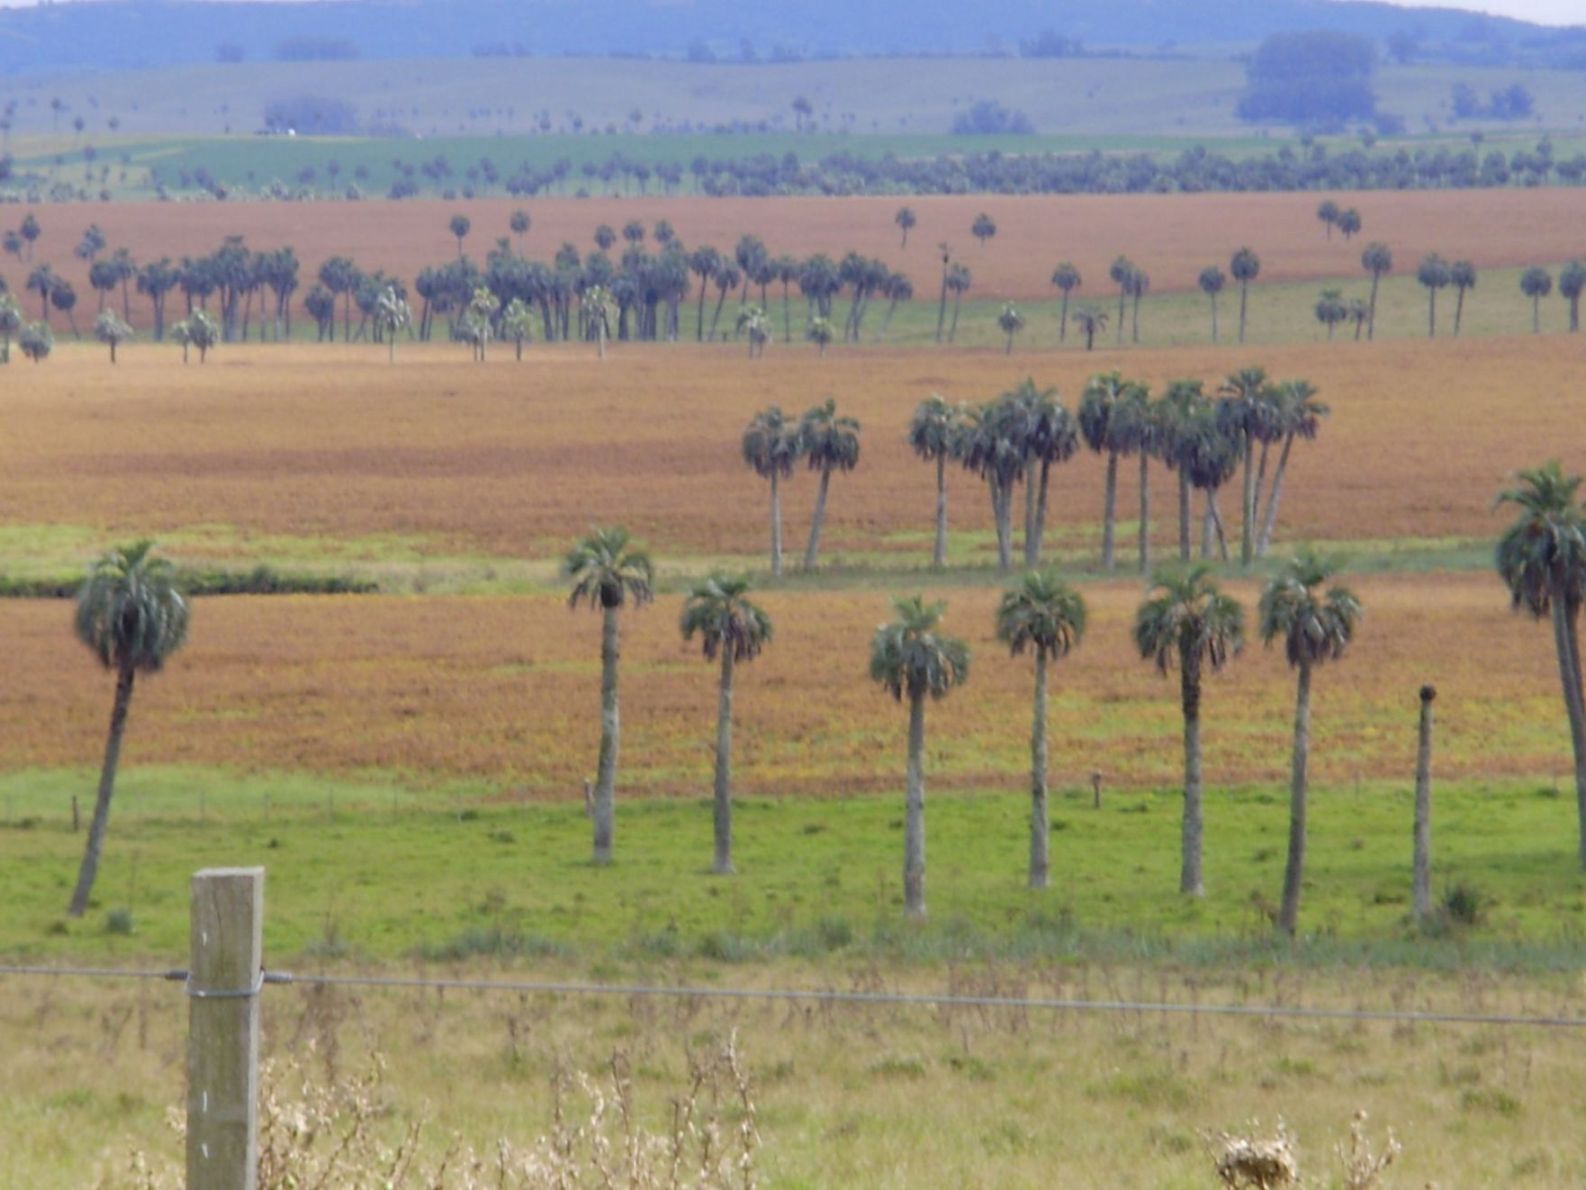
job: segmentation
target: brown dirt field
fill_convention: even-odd
[[[729,348],[618,345],[603,365],[585,347],[535,349],[521,366],[505,353],[478,367],[457,347],[402,348],[393,369],[379,347],[233,347],[184,369],[174,348],[132,345],[112,369],[99,348],[61,349],[47,364],[4,369],[5,434],[0,437],[0,525],[79,525],[99,534],[163,533],[208,524],[235,536],[278,534],[342,538],[382,533],[421,536],[423,549],[551,559],[591,523],[626,522],[665,560],[688,554],[758,556],[765,547],[766,486],[739,461],[739,433],[752,412],[773,401],[796,412],[830,393],[866,427],[858,472],[834,479],[828,545],[833,552],[891,551],[904,561],[925,557],[935,478],[903,445],[903,426],[916,403],[932,391],[982,400],[1032,375],[1074,404],[1088,374],[1115,367],[1159,385],[1173,375],[1217,377],[1254,360],[1279,377],[1308,376],[1334,410],[1317,442],[1297,448],[1280,524],[1280,539],[1363,540],[1489,537],[1501,523],[1491,499],[1513,470],[1557,454],[1580,469],[1580,342],[1562,337],[1295,346],[1246,353],[1212,346],[1168,351],[1020,354],[859,349],[822,360],[802,345],[753,363]],[[1103,465],[1085,451],[1054,474],[1055,545],[1089,551],[1098,537]],[[960,471],[950,478],[953,527],[979,531],[978,548],[987,556],[990,521],[982,486]],[[801,545],[815,483],[802,472],[789,483],[785,503],[789,545]],[[1170,476],[1155,470],[1157,540],[1172,537]],[[1126,467],[1120,485],[1121,517],[1135,515],[1134,469]]]
[[[411,278],[423,265],[446,262],[456,250],[446,224],[453,213],[467,213],[475,225],[467,247],[477,259],[503,234],[512,210],[526,208],[534,220],[525,248],[531,256],[547,260],[565,239],[591,251],[596,225],[669,219],[686,244],[711,243],[730,250],[742,233],[758,234],[775,253],[858,252],[881,258],[913,278],[919,301],[933,298],[940,281],[936,244],[945,240],[975,275],[974,295],[1027,299],[1053,296],[1049,275],[1059,259],[1072,259],[1087,280],[1079,295],[1096,300],[1112,291],[1106,268],[1122,252],[1151,273],[1155,292],[1193,289],[1199,270],[1247,244],[1262,256],[1262,280],[1289,281],[1359,274],[1364,240],[1389,243],[1402,273],[1431,251],[1472,260],[1480,269],[1556,263],[1580,254],[1586,188],[1527,190],[1342,194],[1330,196],[1361,211],[1366,229],[1352,242],[1326,238],[1314,214],[1322,194],[1264,194],[724,199],[675,198],[430,201],[340,203],[80,204],[45,207],[36,260],[49,262],[77,286],[82,310],[92,310],[95,296],[72,250],[89,222],[99,223],[113,247],[128,246],[138,260],[209,252],[227,235],[242,234],[256,250],[292,244],[304,261],[306,277],[330,254],[349,253],[361,266]],[[906,201],[920,222],[903,251],[891,216]],[[997,236],[982,247],[968,232],[978,212],[989,212],[1000,226]],[[2,270],[19,289],[27,268],[8,259]]]
[[[199,602],[188,649],[136,691],[126,761],[223,765],[245,770],[392,771],[424,781],[468,776],[531,797],[573,797],[595,762],[598,727],[599,618],[549,595],[517,598],[226,598]],[[1545,628],[1511,615],[1495,577],[1466,575],[1351,579],[1367,610],[1362,634],[1350,654],[1315,679],[1314,775],[1323,786],[1379,777],[1407,783],[1413,766],[1417,688],[1428,680],[1439,686],[1439,776],[1548,776],[1567,772],[1567,742]],[[768,652],[740,673],[737,765],[743,792],[844,794],[895,789],[901,777],[905,713],[866,678],[869,637],[890,608],[881,592],[764,595],[778,632]],[[1058,786],[1082,785],[1099,768],[1112,786],[1172,786],[1181,771],[1177,686],[1135,656],[1127,632],[1141,588],[1121,581],[1085,588],[1092,624],[1080,649],[1053,672],[1052,766]],[[677,633],[678,597],[667,597],[626,619],[623,662],[623,784],[629,792],[703,795],[709,788],[716,673]],[[8,607],[11,664],[0,694],[0,754],[7,767],[97,764],[112,685],[72,636],[65,603],[15,603]],[[971,684],[929,712],[932,787],[1017,787],[1026,767],[1031,662],[1010,659],[990,633],[997,591],[950,591],[946,625],[974,648]],[[1284,779],[1294,690],[1280,653],[1252,642],[1228,672],[1207,682],[1206,769],[1212,786]],[[1255,586],[1230,585],[1253,616]]]

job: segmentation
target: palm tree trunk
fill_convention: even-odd
[[[721,313],[728,290],[723,286],[719,290],[718,301],[714,308],[709,338],[715,340]]]
[[[947,488],[945,480],[945,469],[946,457],[945,453],[937,456],[936,530],[932,564],[934,568],[941,569],[945,566],[947,543]]]
[[[76,918],[83,915],[88,905],[101,857],[126,721],[134,688],[135,670],[125,665],[119,671],[94,813],[91,823],[78,879],[68,908],[68,916]]]
[[[1307,660],[1299,662],[1292,762],[1290,820],[1288,850],[1278,927],[1291,937],[1296,933],[1302,882],[1306,840],[1307,776],[1309,735],[1311,665]]]
[[[1216,537],[1220,559],[1225,563],[1229,561],[1229,553],[1225,528],[1216,499],[1217,489],[1208,490],[1208,500],[1209,510]]]
[[[908,751],[906,777],[906,799],[904,877],[905,913],[911,919],[922,920],[926,917],[925,892],[925,844],[923,760],[925,695],[921,692],[911,692],[910,700]]]
[[[709,283],[708,277],[702,277],[698,299],[697,326],[697,341],[704,342],[704,309]]]
[[[1582,866],[1586,869],[1586,701],[1582,695],[1582,682],[1575,614],[1570,611],[1561,580],[1553,582],[1550,603],[1560,675],[1570,731],[1574,764],[1578,814],[1580,826],[1579,855]]]
[[[935,338],[936,342],[942,343],[946,317],[947,294],[948,290],[946,268],[944,264],[939,310],[938,323]]]
[[[1205,895],[1202,868],[1203,830],[1202,764],[1200,734],[1200,678],[1199,657],[1192,656],[1181,659],[1181,701],[1184,723],[1183,737],[1185,766],[1183,815],[1181,829],[1181,868],[1180,893],[1198,897]]]
[[[1291,432],[1286,438],[1274,474],[1258,543],[1258,556],[1264,557],[1270,548],[1272,538],[1274,533],[1283,481],[1295,436]]]
[[[1150,499],[1149,476],[1149,454],[1144,448],[1140,450],[1139,516],[1139,569],[1141,574],[1145,574],[1149,571],[1150,561]]]
[[[820,538],[825,516],[831,471],[823,467],[803,565],[805,570],[812,570],[816,568]]]
[[[1464,287],[1460,287],[1457,291],[1455,316],[1453,329],[1453,333],[1455,337],[1459,336],[1461,329],[1463,304],[1465,295],[1465,291]]]
[[[719,695],[714,788],[714,853],[713,872],[718,875],[731,875],[735,870],[732,860],[731,755],[732,736],[734,652],[730,642],[723,642]]]
[[[1068,318],[1069,292],[1065,289],[1063,292],[1060,315],[1060,342],[1066,342],[1066,331]]]
[[[1181,466],[1178,472],[1179,557],[1181,562],[1188,563],[1191,559],[1191,484],[1186,470]]]
[[[1039,566],[1044,549],[1044,527],[1047,516],[1049,489],[1049,482],[1051,463],[1050,459],[1043,459],[1040,471],[1034,529],[1034,559],[1031,566]]]
[[[787,282],[783,282],[784,327],[784,343],[791,343],[791,323],[789,290]]]
[[[1124,288],[1120,287],[1116,332],[1116,344],[1122,346],[1125,330],[1127,292]]]
[[[1435,338],[1436,330],[1436,288],[1429,289],[1429,338]]]
[[[1039,562],[1039,532],[1037,524],[1037,507],[1036,500],[1038,481],[1033,467],[1027,467],[1024,483],[1025,492],[1024,561],[1027,568],[1035,568]]]
[[[1218,307],[1215,293],[1210,295],[1211,317],[1211,333],[1212,341],[1215,345],[1219,341],[1218,318]]]
[[[1539,297],[1533,296],[1533,333],[1539,333],[1539,305],[1540,301]]]
[[[1102,567],[1109,572],[1114,569],[1117,473],[1118,469],[1118,453],[1112,450],[1109,454],[1105,477],[1104,498],[1104,515],[1102,549]]]
[[[1211,559],[1214,541],[1213,495],[1211,489],[1204,489],[1204,504],[1201,529],[1200,558],[1204,560]]]
[[[1420,694],[1421,706],[1419,724],[1414,815],[1413,848],[1413,912],[1418,921],[1426,921],[1431,913],[1431,858],[1431,762],[1434,690],[1430,685],[1422,687]]]
[[[999,570],[1005,573],[1012,569],[1011,519],[1011,504],[1012,494],[1011,485],[1005,487],[1000,481],[993,480],[991,484],[993,509],[997,543]]]
[[[1241,560],[1243,565],[1248,566],[1252,560],[1254,549],[1254,442],[1247,432],[1244,451],[1241,529]]]
[[[771,563],[773,576],[780,577],[783,572],[782,520],[778,471],[773,470],[770,478],[771,490]]]
[[[1268,470],[1270,443],[1263,439],[1257,467],[1251,509],[1251,516],[1258,524],[1256,535],[1256,544],[1259,552],[1259,521]]]
[[[1038,647],[1036,651],[1034,704],[1031,744],[1031,783],[1032,803],[1028,886],[1032,889],[1046,889],[1049,881],[1049,832],[1047,790],[1048,744],[1046,731],[1048,700],[1047,659],[1045,648]]]
[[[954,300],[953,313],[947,340],[951,343],[955,341],[956,337],[956,330],[959,320],[961,305],[962,290],[955,291]]]
[[[1246,326],[1248,283],[1241,282],[1241,294],[1238,342],[1244,344],[1246,333]]]
[[[615,784],[619,737],[618,677],[619,643],[618,608],[608,606],[603,612],[601,701],[602,705],[602,726],[594,804],[594,831],[593,862],[599,865],[612,863]]]

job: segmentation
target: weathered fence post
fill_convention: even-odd
[[[191,890],[191,956],[188,987],[190,1001],[186,1158],[187,1190],[256,1190],[258,1074],[264,868],[202,870],[193,876]]]
[[[1433,717],[1432,705],[1436,695],[1435,687],[1425,684],[1420,690],[1420,710],[1414,816],[1413,889],[1413,910],[1417,921],[1425,921],[1431,913],[1430,869],[1431,831],[1431,760]]]

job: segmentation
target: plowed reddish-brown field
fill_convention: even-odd
[[[1525,190],[1346,194],[1331,196],[1363,214],[1365,231],[1351,242],[1326,238],[1314,212],[1323,195],[1313,194],[716,199],[679,198],[565,199],[328,203],[93,204],[50,206],[39,211],[44,230],[35,255],[75,282],[83,310],[93,308],[84,266],[71,255],[85,226],[98,222],[113,247],[128,246],[139,260],[206,253],[229,235],[243,235],[256,250],[291,244],[305,263],[305,280],[331,254],[349,254],[363,267],[410,278],[426,264],[443,263],[457,252],[447,226],[452,213],[466,213],[474,222],[467,248],[478,259],[508,230],[508,216],[522,206],[534,219],[524,250],[548,260],[564,240],[590,251],[596,225],[668,219],[687,245],[709,243],[730,250],[742,233],[759,234],[773,253],[862,252],[909,274],[921,299],[935,293],[941,276],[937,244],[945,241],[974,274],[975,295],[1024,298],[1053,295],[1048,279],[1058,260],[1072,260],[1086,279],[1080,296],[1098,297],[1111,291],[1106,268],[1122,252],[1150,273],[1155,291],[1190,289],[1206,264],[1225,263],[1236,248],[1247,244],[1263,258],[1262,279],[1282,281],[1358,274],[1363,240],[1382,240],[1392,247],[1402,272],[1432,250],[1486,268],[1560,262],[1580,254],[1586,215],[1586,188]],[[892,214],[906,201],[920,218],[904,251]],[[981,210],[994,216],[999,233],[983,246],[970,235],[969,225]],[[26,268],[8,259],[0,267],[19,290]]]
[[[1296,447],[1279,536],[1339,540],[1475,537],[1497,532],[1492,496],[1515,469],[1557,455],[1581,467],[1583,346],[1574,337],[1297,346],[1253,351],[1211,347],[1129,354],[953,352],[862,349],[819,359],[808,347],[776,348],[762,361],[748,361],[732,346],[617,346],[602,365],[587,347],[534,348],[521,366],[506,352],[475,366],[460,347],[401,348],[394,368],[377,346],[224,347],[205,366],[180,367],[175,348],[133,344],[113,369],[99,348],[63,350],[41,367],[18,363],[0,373],[4,431],[0,436],[0,515],[8,525],[71,524],[123,535],[219,524],[237,532],[341,537],[382,533],[424,536],[427,548],[549,558],[593,522],[627,522],[665,559],[691,553],[758,555],[765,545],[766,486],[739,461],[739,433],[754,410],[774,401],[795,412],[831,394],[864,424],[859,470],[833,480],[829,544],[835,550],[927,551],[935,475],[906,449],[902,430],[915,404],[931,392],[983,400],[1029,376],[1058,387],[1072,408],[1089,372],[1116,367],[1156,384],[1181,374],[1216,379],[1246,362],[1262,362],[1276,377],[1308,376],[1333,410],[1317,442]],[[1053,512],[1059,546],[1094,542],[1100,512],[1103,465],[1085,452],[1054,472]],[[990,530],[983,485],[958,471],[950,481],[953,527]],[[785,504],[790,544],[804,532],[816,484],[802,472],[787,485]],[[1171,539],[1169,476],[1156,469],[1157,539]],[[1134,469],[1123,468],[1121,515],[1135,509]]]
[[[196,609],[191,643],[164,674],[139,685],[127,755],[130,763],[197,763],[252,769],[397,770],[423,780],[470,776],[536,797],[576,797],[595,760],[599,719],[599,619],[550,595],[514,598],[240,598],[202,601]],[[1546,628],[1511,615],[1496,577],[1469,575],[1352,580],[1368,613],[1350,656],[1317,674],[1314,713],[1314,776],[1323,785],[1375,778],[1407,779],[1414,761],[1416,689],[1428,680],[1440,687],[1439,775],[1548,777],[1566,772],[1567,743]],[[739,672],[737,769],[744,792],[844,794],[898,787],[906,716],[865,674],[870,634],[890,610],[882,592],[766,594],[778,635],[764,656]],[[1141,589],[1123,581],[1085,587],[1092,620],[1083,646],[1053,672],[1053,778],[1077,786],[1099,769],[1113,785],[1172,784],[1179,774],[1177,687],[1135,656],[1127,632]],[[697,794],[708,790],[717,670],[678,638],[676,596],[627,618],[623,657],[623,780],[631,792]],[[8,766],[96,763],[111,684],[71,635],[65,603],[8,605],[8,679],[0,685],[0,753]],[[996,591],[950,591],[946,625],[974,648],[970,686],[930,710],[930,762],[936,787],[1017,784],[1026,765],[1031,663],[1011,660],[990,633]],[[1207,686],[1206,769],[1214,786],[1283,777],[1294,691],[1281,655],[1252,641],[1244,656]],[[1254,584],[1231,585],[1253,613]]]

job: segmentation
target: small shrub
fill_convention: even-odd
[[[1485,895],[1474,885],[1461,881],[1450,886],[1443,895],[1439,908],[1440,915],[1449,923],[1464,926],[1474,926],[1482,923],[1489,902]]]
[[[127,936],[132,934],[134,926],[131,910],[124,908],[110,910],[106,916],[104,929],[107,934]]]

